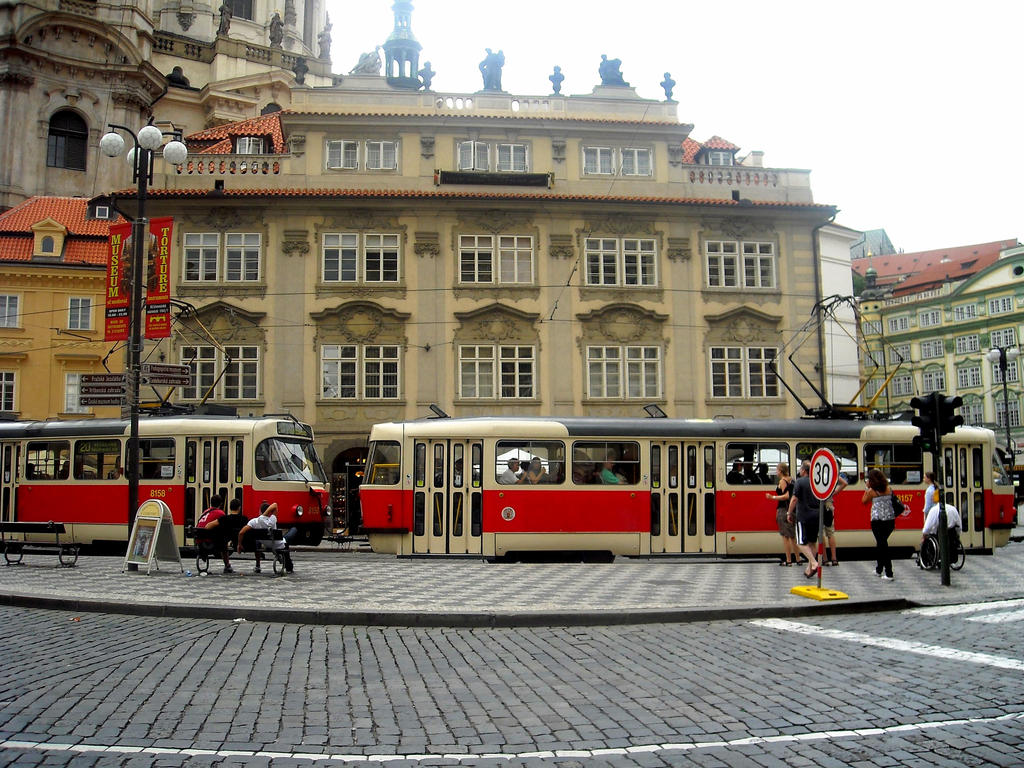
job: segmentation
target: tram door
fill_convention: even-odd
[[[683,503],[683,480],[681,472],[681,447],[678,443],[652,442],[650,461],[651,492],[650,551],[654,554],[682,552],[682,528],[681,523]]]
[[[478,441],[463,441],[442,440],[416,443],[414,449],[413,554],[481,554],[482,452],[482,443]]]
[[[185,525],[194,524],[210,504],[210,500],[215,493],[222,493],[225,511],[231,498],[242,498],[244,455],[244,440],[240,437],[222,437],[205,436],[186,438],[185,476]]]
[[[716,449],[714,443],[696,442],[685,442],[682,446],[684,505],[682,523],[683,553],[704,553],[716,551],[716,499],[715,495],[716,479]]]
[[[0,450],[0,488],[0,521],[9,522],[14,520],[15,512],[15,503],[17,463],[20,456],[20,446],[12,443],[5,443]]]
[[[965,445],[943,447],[943,481],[945,488],[945,501],[956,506],[961,513],[962,523],[961,541],[965,548],[981,548],[985,546],[984,501],[984,462],[983,451],[979,446]]]

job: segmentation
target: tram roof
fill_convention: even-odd
[[[76,437],[81,436],[128,436],[131,423],[126,419],[84,419],[80,420],[15,421],[0,421],[0,439]],[[256,424],[274,421],[289,421],[287,417],[277,416],[243,417],[220,415],[191,415],[187,416],[145,416],[139,420],[140,435],[149,436],[168,433],[179,434],[213,434],[227,431],[238,432],[251,430]]]
[[[782,420],[736,419],[608,418],[564,417],[525,417],[505,418],[489,417],[432,418],[378,425],[385,433],[395,430],[410,436],[525,437],[625,437],[714,439],[734,437],[740,439],[802,438],[824,440],[855,439],[906,439],[919,431],[908,422],[884,421],[799,419]],[[978,440],[991,430],[967,427],[959,427],[956,434]]]

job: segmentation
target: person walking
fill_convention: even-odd
[[[819,502],[813,493],[810,481],[810,460],[804,460],[794,486],[788,509],[788,519],[796,524],[796,540],[799,551],[808,559],[808,566],[803,575],[810,580],[817,572],[820,565],[815,556],[814,546],[818,538]]]
[[[876,542],[876,575],[889,582],[894,578],[892,562],[888,544],[888,540],[895,528],[895,513],[892,502],[892,492],[887,478],[881,470],[873,468],[868,471],[865,479],[868,486],[862,497],[862,504],[870,504],[870,523],[872,532]],[[910,510],[904,510],[903,515],[907,515]]]
[[[770,492],[766,493],[766,498],[776,503],[776,520],[779,533],[782,538],[784,554],[780,561],[780,566],[790,567],[798,558],[794,524],[789,520],[788,509],[792,493],[793,479],[790,474],[788,463],[782,462],[776,466],[778,484],[774,494]]]

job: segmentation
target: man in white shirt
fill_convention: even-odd
[[[507,469],[499,476],[499,483],[504,484],[516,484],[519,479],[519,469],[520,463],[518,459],[513,458],[508,460],[507,465]]]
[[[922,541],[929,535],[936,535],[939,524],[940,505],[936,503],[928,511],[922,532]],[[950,504],[944,504],[945,508],[947,521],[947,527],[958,531],[962,530],[962,518],[957,508]]]
[[[253,539],[252,531],[261,530],[274,531],[277,527],[276,512],[279,506],[275,503],[262,502],[260,515],[249,521],[239,534],[238,551],[242,551],[246,548],[254,552],[256,561],[255,572],[260,573],[262,555]],[[293,565],[288,548],[287,542],[281,540],[273,542],[274,550],[283,550],[282,555],[286,573],[293,573]]]

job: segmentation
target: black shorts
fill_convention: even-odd
[[[798,543],[805,545],[812,545],[818,542],[818,519],[816,515],[815,517],[796,521],[796,536]]]

